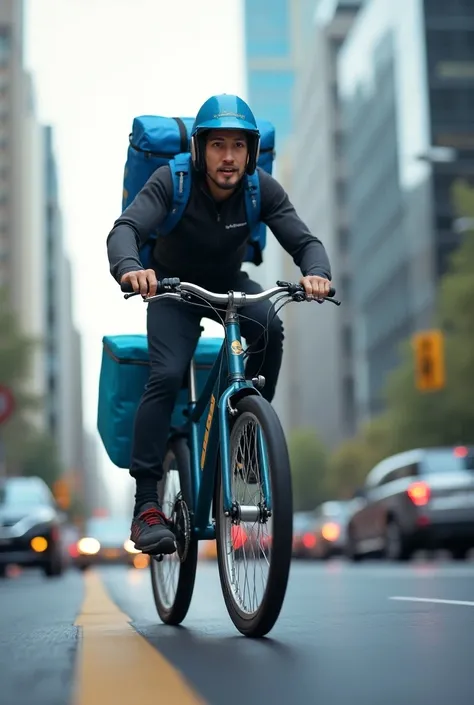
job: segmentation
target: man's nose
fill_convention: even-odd
[[[232,148],[229,147],[229,148],[225,150],[224,155],[224,161],[227,162],[233,162],[234,160],[234,153],[232,149]]]

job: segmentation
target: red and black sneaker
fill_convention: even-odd
[[[141,507],[141,511],[133,518],[131,526],[131,539],[134,543],[137,550],[150,555],[171,554],[177,550],[175,534],[171,531],[171,523],[162,512],[158,504],[154,503],[148,503]]]

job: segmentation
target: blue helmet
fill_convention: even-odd
[[[200,108],[194,122],[191,134],[191,148],[193,163],[196,169],[204,171],[205,167],[204,147],[203,140],[207,132],[212,129],[218,129],[241,130],[247,132],[249,158],[246,170],[248,174],[252,174],[256,169],[260,143],[260,133],[254,116],[248,104],[236,95],[223,94],[209,98]]]

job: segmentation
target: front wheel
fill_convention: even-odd
[[[198,544],[192,533],[192,528],[188,511],[192,511],[192,495],[189,448],[184,437],[169,442],[163,465],[163,478],[158,484],[158,494],[164,514],[174,522],[178,548],[175,553],[163,556],[161,561],[151,556],[150,565],[152,586],[155,605],[161,620],[167,625],[178,625],[185,619],[193,594],[198,556]]]
[[[261,637],[268,633],[276,623],[282,607],[287,587],[292,555],[292,489],[289,457],[284,434],[277,415],[270,403],[261,397],[250,396],[242,399],[236,405],[237,414],[233,422],[230,440],[231,499],[236,510],[233,517],[224,515],[223,504],[222,467],[217,479],[216,535],[219,573],[226,607],[235,626],[244,636]],[[266,515],[263,488],[263,466],[257,450],[257,430],[262,434],[272,505],[271,518]]]

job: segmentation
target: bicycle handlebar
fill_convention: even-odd
[[[294,283],[281,281],[276,282],[277,286],[255,294],[246,294],[245,292],[231,291],[225,294],[216,293],[189,282],[181,282],[179,278],[166,278],[158,281],[156,294],[149,297],[142,297],[145,302],[151,302],[163,298],[174,298],[180,300],[186,300],[188,295],[194,294],[214,304],[227,304],[231,302],[240,307],[269,299],[278,293],[288,293],[294,301],[303,301],[308,298],[302,285]],[[140,292],[134,292],[129,281],[121,284],[121,289],[125,294],[124,298],[127,299],[133,296],[140,295]],[[341,302],[334,299],[336,290],[331,288],[328,295],[322,298],[339,306]]]

